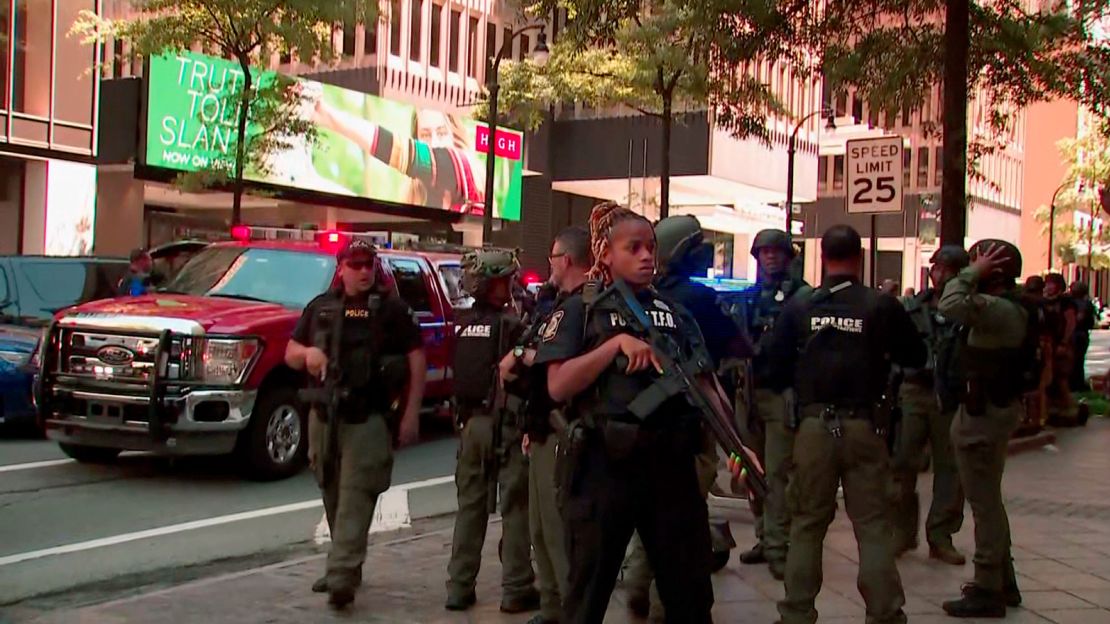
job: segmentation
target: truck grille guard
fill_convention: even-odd
[[[53,389],[59,377],[69,374],[69,370],[63,370],[62,363],[65,350],[73,345],[64,345],[62,339],[63,335],[74,336],[75,328],[61,326],[55,319],[49,326],[41,357],[39,379],[36,390],[39,424],[45,427],[45,421],[54,415],[55,403]],[[145,382],[149,433],[154,440],[160,442],[165,440],[169,433],[160,408],[166,395],[166,387],[171,384],[188,383],[181,379],[169,379],[167,373],[172,345],[173,333],[168,329],[162,329],[157,336],[157,344],[153,356],[153,365],[149,379]],[[135,337],[136,331],[108,330],[98,328],[94,330],[102,334]]]

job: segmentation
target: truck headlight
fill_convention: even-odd
[[[259,343],[257,339],[205,339],[202,354],[201,378],[205,383],[226,384],[238,384],[242,382],[259,350]]]

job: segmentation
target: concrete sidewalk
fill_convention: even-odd
[[[306,622],[522,623],[530,616],[506,616],[498,613],[500,569],[495,555],[500,525],[492,523],[485,547],[486,565],[479,579],[477,607],[464,615],[443,611],[445,571],[450,552],[451,518],[417,521],[405,535],[375,535],[365,567],[366,583],[351,611],[333,615],[325,605],[325,597],[311,593],[308,586],[323,571],[322,555],[195,582],[108,603],[31,617],[9,612],[8,618],[40,624],[191,623],[302,624]],[[1023,608],[1010,610],[1006,622],[1110,623],[1110,451],[1110,422],[1096,418],[1088,428],[1058,432],[1058,444],[1012,457],[1004,481],[1015,545],[1014,555],[1025,602]],[[714,577],[716,622],[772,623],[777,617],[775,601],[782,596],[782,584],[773,580],[765,566],[739,566],[734,556],[728,567]],[[826,539],[824,588],[817,605],[823,623],[863,622],[863,605],[856,588],[857,554],[854,537],[844,515],[839,514]],[[970,577],[972,567],[956,568],[927,560],[925,546],[899,560],[911,623],[955,622],[944,616],[939,604],[958,595],[961,583]],[[605,622],[631,622],[618,587]],[[737,520],[732,529],[744,548],[749,545],[752,526]],[[956,545],[970,555],[972,540],[970,514]],[[923,477],[923,493],[929,490]]]

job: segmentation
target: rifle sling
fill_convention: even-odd
[[[678,395],[685,393],[686,389],[681,380],[677,380],[671,376],[665,376],[656,380],[649,386],[640,392],[628,405],[628,410],[638,419],[642,421],[654,412],[668,400]]]

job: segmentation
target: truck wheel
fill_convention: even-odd
[[[98,464],[105,464],[114,462],[121,452],[120,449],[77,445],[66,443],[59,443],[60,449],[68,456],[81,463]]]
[[[307,409],[297,400],[295,387],[271,386],[263,390],[255,405],[249,425],[241,434],[237,451],[249,476],[259,480],[277,480],[289,477],[299,472],[306,463],[308,442]]]

